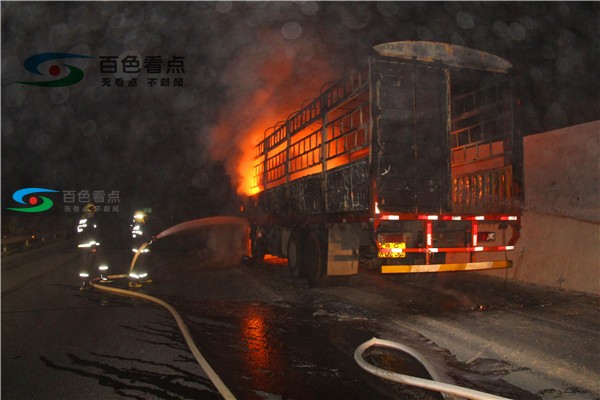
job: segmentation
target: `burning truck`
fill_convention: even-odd
[[[253,259],[262,260],[266,254],[287,258],[291,275],[296,278],[307,277],[311,286],[324,286],[330,277],[357,274],[360,264],[378,268],[383,273],[412,273],[509,268],[512,264],[507,255],[519,238],[523,183],[523,159],[522,138],[514,122],[515,106],[510,71],[512,63],[495,55],[464,47],[434,42],[404,41],[376,45],[367,61],[335,82],[325,85],[316,97],[287,118],[266,130],[262,139],[255,145],[252,183],[255,194],[247,198],[244,209],[250,223],[250,246]]]

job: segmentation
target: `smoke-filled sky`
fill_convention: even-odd
[[[599,3],[583,2],[88,2],[1,2],[2,21],[2,196],[4,208],[15,190],[24,187],[42,187],[60,190],[120,190],[122,201],[176,212],[184,219],[227,212],[236,207],[237,163],[251,136],[284,119],[303,102],[316,96],[321,87],[366,57],[374,44],[402,40],[427,40],[448,42],[493,53],[512,61],[522,108],[520,124],[526,135],[600,118],[599,93]],[[48,60],[39,64],[40,76],[23,66],[28,57],[51,52],[75,54],[91,57]],[[69,86],[42,87],[17,83],[56,80],[72,73],[63,63],[84,72],[82,80]],[[110,72],[110,57],[116,57],[117,74]],[[154,87],[147,81],[156,78]]]

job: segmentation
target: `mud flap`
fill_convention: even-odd
[[[356,228],[348,224],[335,224],[328,229],[328,242],[327,275],[353,275],[358,273],[358,257],[360,240]]]

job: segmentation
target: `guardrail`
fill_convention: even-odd
[[[56,232],[52,232],[32,234],[12,236],[6,236],[1,238],[2,256],[10,255],[14,253],[28,251],[42,246],[46,244],[57,242],[61,240],[65,240],[67,236],[67,231],[58,231]]]

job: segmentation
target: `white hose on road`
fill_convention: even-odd
[[[91,281],[91,286],[97,289],[122,295],[139,298],[155,303],[163,307],[169,311],[175,319],[182,334],[190,350],[203,370],[225,400],[235,400],[235,397],[212,368],[196,346],[190,334],[181,317],[172,306],[160,299],[142,293],[126,290],[116,288],[95,283],[100,279],[98,278]],[[129,278],[126,274],[108,276],[108,279]],[[134,261],[131,267],[133,270]]]
[[[458,386],[445,383],[439,381],[439,376],[431,364],[412,348],[392,341],[373,338],[368,341],[358,346],[355,351],[354,357],[359,366],[368,372],[381,378],[403,384],[439,392],[445,395],[447,394],[451,395],[453,400],[457,396],[467,399],[474,400],[511,400],[506,398]],[[367,349],[374,346],[378,346],[398,350],[409,354],[422,364],[433,379],[434,380],[425,379],[397,373],[376,367],[365,360],[363,354]]]

